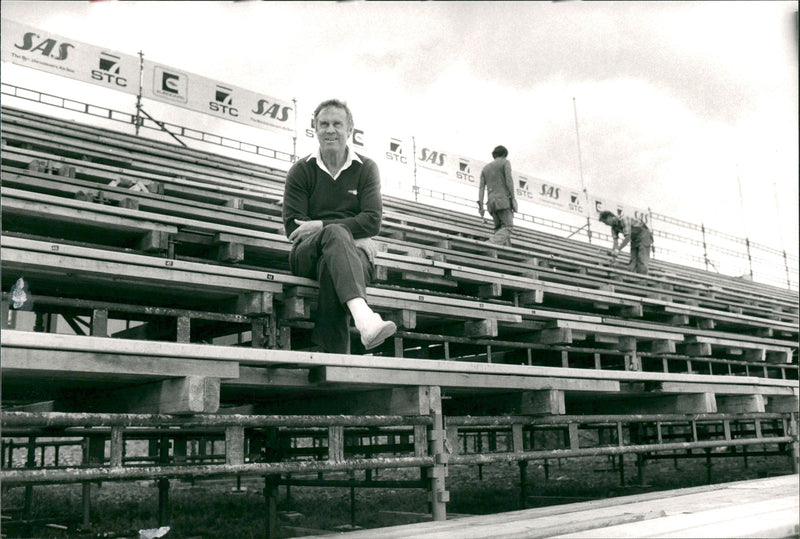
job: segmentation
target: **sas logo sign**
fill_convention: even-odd
[[[271,104],[267,99],[259,99],[257,103],[257,109],[250,112],[260,116],[268,116],[275,120],[283,122],[288,121],[291,107],[285,106],[282,107],[276,103]]]
[[[446,154],[438,151],[427,148],[422,148],[420,155],[418,157],[418,161],[420,161],[422,165],[427,164],[434,165],[438,167],[443,167],[445,162]]]
[[[407,165],[408,160],[404,153],[403,144],[401,140],[393,138],[391,138],[389,142],[389,150],[385,152],[386,157],[388,160],[397,161]]]
[[[541,186],[539,196],[554,200],[558,200],[560,196],[560,188],[558,187],[548,185],[543,183]]]
[[[238,110],[233,106],[232,89],[217,84],[215,92],[215,99],[208,103],[209,110],[234,117],[238,117],[239,115]]]
[[[188,98],[188,78],[185,74],[171,70],[167,70],[157,65],[154,69],[153,90],[154,94],[160,97],[168,100],[186,103]]]
[[[41,39],[39,35],[33,32],[28,32],[23,35],[22,44],[13,45],[18,49],[33,53],[37,52],[46,57],[55,60],[62,61],[67,59],[69,54],[70,49],[74,49],[76,45],[66,42],[59,43],[57,40],[51,38],[47,39]]]
[[[99,57],[98,64],[98,69],[93,69],[91,72],[92,79],[121,87],[127,87],[127,80],[120,76],[120,57],[105,52],[101,52]]]
[[[459,159],[458,166],[456,173],[457,179],[471,183],[475,183],[475,177],[472,173],[471,165],[469,161],[464,159]]]

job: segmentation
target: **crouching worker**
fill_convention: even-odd
[[[644,275],[648,274],[651,247],[653,243],[653,236],[646,224],[641,219],[624,216],[620,217],[609,211],[602,211],[599,216],[600,221],[611,227],[613,242],[612,256],[616,257],[626,245],[630,242],[630,265],[631,271]],[[618,243],[618,237],[621,233],[623,237],[622,243]]]
[[[384,320],[370,308],[366,301],[366,287],[372,278],[376,248],[371,238],[380,231],[382,208],[379,171],[375,162],[354,152],[346,143],[353,132],[353,115],[344,101],[326,100],[314,112],[314,126],[319,143],[318,152],[296,162],[287,173],[283,204],[283,219],[286,233],[292,244],[289,260],[291,272],[295,275],[319,281],[319,296],[312,339],[325,353],[349,353],[349,319],[350,315],[366,350],[376,348],[397,331],[394,322]]]

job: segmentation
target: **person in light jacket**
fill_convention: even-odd
[[[513,230],[513,216],[517,209],[517,201],[515,195],[514,182],[510,163],[507,158],[509,152],[503,145],[498,145],[492,152],[493,161],[486,165],[481,172],[479,187],[478,209],[480,215],[483,219],[485,212],[483,202],[486,191],[486,208],[493,219],[494,233],[489,239],[490,243],[500,245],[510,245],[510,237]]]

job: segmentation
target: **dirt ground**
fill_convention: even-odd
[[[3,535],[9,537],[64,538],[82,537],[87,538],[138,537],[139,531],[158,528],[158,490],[153,480],[129,483],[107,483],[92,486],[90,528],[79,530],[82,518],[82,488],[79,484],[33,488],[32,515],[39,523],[27,530],[10,524],[24,504],[24,488],[2,489]],[[550,461],[547,473],[542,462],[531,462],[527,468],[525,508],[706,484],[707,469],[703,458],[649,461],[644,470],[643,484],[639,484],[634,457],[626,457],[624,473],[625,484],[621,486],[619,469],[607,457]],[[282,537],[295,537],[314,532],[347,530],[352,527],[371,528],[429,520],[425,491],[421,489],[364,488],[355,490],[351,500],[351,488],[310,487],[280,487],[278,505]],[[170,515],[166,539],[256,538],[265,537],[263,478],[243,477],[237,492],[235,478],[191,482],[171,481],[169,493]],[[519,468],[516,464],[504,463],[484,466],[450,466],[447,481],[450,498],[447,509],[449,515],[484,514],[522,509]],[[789,457],[748,457],[746,467],[743,457],[713,459],[712,482],[719,483],[792,473]],[[418,479],[419,470],[382,470],[375,480]],[[330,474],[325,479],[346,479],[345,475]],[[363,479],[363,471],[355,476]]]

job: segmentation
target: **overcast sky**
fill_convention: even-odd
[[[347,100],[361,125],[380,126],[390,132],[416,135],[465,156],[488,161],[494,145],[506,144],[514,170],[574,188],[581,186],[573,103],[577,106],[584,179],[588,192],[741,236],[746,232],[754,241],[796,253],[798,241],[798,109],[797,2],[740,1],[736,2],[255,2],[108,2],[2,2],[2,16],[91,44],[130,54],[143,50],[148,59],[283,99],[297,98],[300,111],[311,109],[321,100],[334,96]],[[741,182],[745,214],[741,208],[737,176]]]

